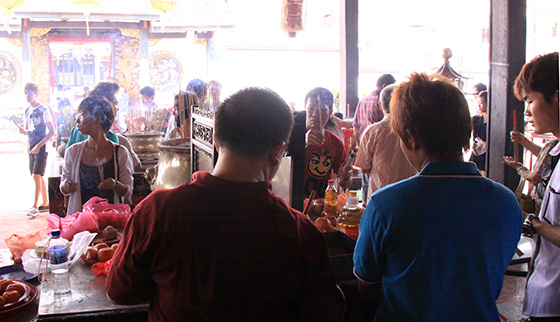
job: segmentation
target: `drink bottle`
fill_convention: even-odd
[[[362,215],[364,210],[362,206],[358,203],[357,192],[353,190],[348,192],[348,199],[346,205],[342,208],[340,216],[338,218],[338,222],[337,226],[340,231],[357,240],[359,233],[359,227]]]
[[[54,294],[64,294],[71,291],[70,284],[70,280],[68,272],[68,246],[67,248],[68,241],[61,237],[60,236],[61,233],[59,229],[55,229],[51,231],[51,238],[49,246],[49,257],[52,270],[54,276],[53,281]]]
[[[334,184],[334,180],[330,179],[329,181],[328,179],[328,185],[326,189],[325,193],[324,212],[323,210],[322,216],[332,216],[337,217],[338,213],[337,209],[338,203],[338,194],[336,188]]]

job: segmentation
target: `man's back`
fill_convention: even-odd
[[[390,124],[390,117],[387,116],[381,121],[369,126],[363,133],[360,146],[358,150],[355,166],[369,170],[369,184],[367,200],[375,191],[389,184],[397,182],[416,174],[416,170],[411,166],[402,152],[400,146],[400,141],[397,135],[391,131]]]
[[[333,275],[323,238],[311,222],[269,192],[268,182],[242,183],[223,180],[206,173],[194,174],[193,182],[172,190],[156,191],[138,206],[126,228],[131,232],[121,243],[124,251],[118,253],[114,260],[119,269],[108,275],[109,296],[120,303],[134,303],[151,298],[150,321],[269,321],[310,320],[315,304],[322,296],[336,292]],[[122,254],[142,254],[125,258]]]
[[[371,197],[360,227],[360,236],[355,250],[360,256],[355,256],[355,273],[367,282],[383,281],[383,300],[375,318],[379,321],[487,321],[498,320],[498,313],[495,303],[501,291],[505,269],[513,255],[521,233],[521,212],[513,193],[503,186],[480,176],[473,163],[460,162],[431,162],[417,176],[383,188]],[[363,242],[373,235],[373,246]]]

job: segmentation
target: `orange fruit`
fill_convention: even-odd
[[[23,285],[15,282],[12,284],[8,285],[8,288],[7,286],[6,291],[16,291],[21,295],[25,294],[25,289]]]
[[[4,292],[3,296],[7,303],[14,303],[18,301],[21,296],[17,291],[6,291],[8,292]]]

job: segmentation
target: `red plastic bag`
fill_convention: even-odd
[[[110,268],[112,261],[112,259],[109,260],[105,262],[100,262],[93,264],[91,268],[92,274],[97,275],[102,275],[100,274],[107,275],[108,272]]]
[[[12,254],[12,258],[16,264],[22,264],[22,256],[26,249],[35,249],[35,242],[42,240],[41,236],[40,231],[35,231],[37,232],[30,233],[23,236],[17,234],[13,234],[8,238],[5,239],[5,242]]]
[[[121,229],[125,227],[127,221],[131,214],[130,206],[126,204],[111,204],[105,199],[98,197],[93,197],[83,205],[83,212],[93,213],[98,221],[99,229],[102,230],[110,225],[117,229]]]
[[[47,234],[51,234],[50,233],[52,229],[60,229],[62,237],[68,240],[72,240],[75,234],[86,230],[90,232],[95,233],[99,231],[99,226],[96,218],[93,214],[89,213],[81,213],[79,212],[72,215],[67,216],[62,218],[55,214],[51,214],[47,215]]]

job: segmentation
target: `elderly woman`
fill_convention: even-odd
[[[74,144],[66,151],[60,189],[65,196],[69,196],[67,214],[73,214],[81,210],[84,203],[92,197],[97,196],[108,199],[109,203],[121,203],[123,198],[129,198],[132,194],[133,179],[132,175],[133,169],[132,160],[127,149],[107,139],[106,135],[114,120],[114,114],[110,102],[102,96],[90,96],[82,101],[78,108],[77,127],[80,133],[89,136],[87,140]]]
[[[447,80],[431,80],[427,75],[413,74],[408,81],[399,85],[394,91],[390,105],[391,115],[391,126],[401,141],[400,147],[408,161],[419,173],[412,177],[376,191],[372,196],[363,215],[354,255],[354,271],[359,280],[360,292],[365,295],[381,295],[381,303],[376,313],[376,321],[500,321],[496,301],[501,291],[505,271],[514,254],[522,230],[522,214],[514,194],[504,186],[482,176],[473,162],[463,162],[463,151],[468,149],[472,127],[467,102],[462,92]]]

